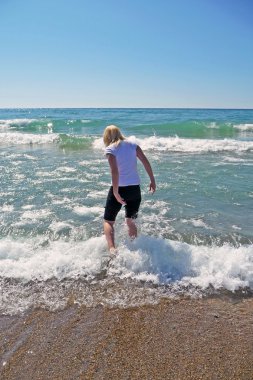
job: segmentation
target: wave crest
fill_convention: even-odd
[[[242,131],[250,131],[252,130],[253,132],[253,124],[245,123],[247,124],[242,124],[234,125],[234,128],[237,129],[241,130]]]
[[[16,132],[5,132],[0,134],[0,145],[6,145],[10,146],[17,145],[47,144],[54,143],[59,141],[59,135],[54,133],[50,134],[28,134]]]
[[[167,284],[176,283],[180,286],[196,286],[204,290],[210,285],[216,289],[223,288],[232,291],[246,287],[253,289],[253,268],[252,245],[236,247],[225,244],[221,246],[196,246],[166,239],[145,236],[141,236],[130,244],[119,246],[119,253],[109,271],[109,275],[118,277],[122,279],[127,278],[144,281],[150,281],[157,284]],[[74,279],[80,276],[87,276],[93,278],[101,269],[101,258],[106,252],[106,245],[104,237],[95,237],[85,241],[75,242],[53,241],[45,247],[34,241],[13,241],[9,239],[2,239],[0,246],[0,277],[23,279],[23,281],[56,279],[70,278]]]
[[[194,153],[222,152],[242,152],[253,151],[253,141],[242,141],[226,139],[221,140],[201,139],[186,139],[177,137],[161,137],[153,136],[141,139],[136,138],[135,136],[131,136],[128,140],[136,142],[142,149],[148,151],[171,152]],[[94,149],[104,149],[103,141],[101,137],[100,139],[94,140],[93,145]]]

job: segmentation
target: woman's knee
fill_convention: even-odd
[[[113,227],[115,223],[115,221],[112,221],[104,220],[104,225],[108,225],[108,224]]]

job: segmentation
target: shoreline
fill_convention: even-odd
[[[127,308],[108,308],[101,305],[89,308],[84,306],[78,307],[70,304],[62,310],[54,312],[38,308],[22,315],[10,316],[0,316],[0,376],[2,380],[38,380],[57,379],[61,380],[80,379],[171,379],[175,380],[220,379],[252,380],[253,370],[253,299],[229,300],[217,298],[200,299],[161,300],[158,304]]]

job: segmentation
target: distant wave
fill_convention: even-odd
[[[196,139],[173,137],[161,137],[153,136],[140,139],[132,136],[128,139],[135,142],[141,146],[144,151],[168,152],[197,153],[220,152],[248,152],[253,151],[253,141],[245,141],[230,139]],[[102,138],[97,138],[93,136],[80,136],[65,134],[50,133],[38,134],[15,132],[2,132],[0,135],[0,145],[4,146],[32,144],[58,144],[61,148],[78,149],[88,149],[92,147],[96,150],[104,150],[104,146]]]
[[[63,148],[74,149],[85,149],[90,147],[94,138],[93,138],[89,136],[79,136],[64,134],[60,134],[59,137],[59,146]]]
[[[149,137],[144,139],[140,142],[144,150],[166,151],[177,152],[194,153],[217,152],[224,152],[222,151],[231,152],[244,152],[253,150],[253,141],[241,141],[226,139],[221,140],[201,139],[185,139],[176,137],[166,138]]]
[[[25,118],[21,119],[6,119],[8,120],[2,119],[0,121],[0,126],[6,126],[8,127],[13,126],[17,126],[26,125],[37,121],[37,119],[30,119]]]
[[[32,134],[26,133],[12,132],[8,133],[0,133],[0,145],[6,145],[10,146],[17,145],[26,145],[37,144],[35,145],[54,143],[59,141],[59,135],[54,133],[50,134]]]
[[[12,132],[4,132],[0,134],[0,145],[4,146],[29,145],[54,144],[58,144],[61,148],[78,149],[86,149],[90,147],[94,138],[87,136],[79,136],[64,134],[53,133],[37,134],[30,133]]]
[[[4,120],[6,119],[0,119],[0,132],[5,131],[11,130],[15,128],[16,127],[18,127],[31,124],[37,120],[35,119],[10,119]]]
[[[211,122],[210,124],[206,125],[206,128],[213,129],[219,129],[220,128],[218,124],[215,122]]]
[[[201,139],[185,139],[177,137],[159,137],[153,136],[141,139],[141,140],[132,136],[128,140],[134,141],[141,146],[143,150],[151,151],[166,152],[198,153],[217,152],[242,152],[253,151],[253,141],[242,141],[226,139],[221,140]],[[94,140],[93,147],[96,149],[104,149],[102,138]]]
[[[241,130],[242,131],[248,131],[252,130],[253,132],[253,124],[249,124],[245,123],[247,124],[242,124],[234,125],[234,128],[237,129]]]

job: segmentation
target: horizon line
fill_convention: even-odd
[[[43,106],[44,107],[0,107],[0,110],[31,109],[180,109],[185,109],[206,110],[253,110],[253,106],[252,108],[230,107],[93,107],[95,106],[89,107],[69,107],[57,106],[55,107],[51,106],[47,107]]]

